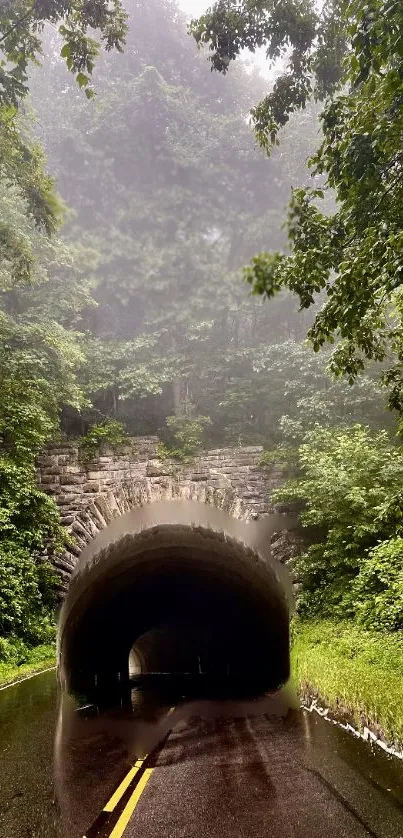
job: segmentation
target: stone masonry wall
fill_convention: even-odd
[[[87,460],[80,451],[76,443],[70,441],[51,445],[37,460],[37,480],[39,488],[51,495],[60,509],[61,520],[74,540],[63,556],[54,557],[54,562],[61,579],[62,588],[66,588],[77,559],[85,545],[114,518],[118,517],[133,507],[157,500],[179,498],[201,501],[225,508],[236,517],[248,519],[266,515],[271,511],[270,494],[283,483],[282,467],[275,466],[269,471],[258,466],[262,447],[244,447],[211,450],[184,464],[158,457],[158,437],[130,438],[126,444],[111,448],[103,447],[94,459]],[[286,559],[295,552],[293,541],[283,535],[276,541],[280,559]]]

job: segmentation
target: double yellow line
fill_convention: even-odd
[[[128,824],[136,806],[147,784],[154,769],[150,768],[145,770],[140,780],[129,799],[115,826],[109,836],[109,838],[121,838]],[[104,811],[112,812],[124,793],[133,778],[141,766],[144,760],[139,760],[128,774],[104,808]]]
[[[141,777],[124,808],[120,816],[108,838],[121,838],[127,826],[139,800],[153,772],[154,768],[145,768]],[[113,812],[120,801],[147,759],[151,756],[147,754],[142,759],[138,759],[117,788],[104,807],[103,812],[109,815]],[[171,707],[166,716],[170,716],[174,711],[176,707]],[[84,834],[83,838],[87,838]]]

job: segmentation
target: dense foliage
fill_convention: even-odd
[[[11,638],[17,637],[29,644],[47,641],[53,633],[52,611],[55,600],[56,580],[49,564],[41,559],[45,546],[51,539],[55,550],[62,546],[63,536],[57,508],[51,499],[35,487],[35,457],[39,450],[58,430],[62,405],[70,404],[77,408],[84,400],[76,379],[76,371],[84,359],[78,335],[63,323],[67,320],[72,323],[72,313],[86,295],[82,287],[73,300],[72,293],[80,274],[68,247],[55,239],[50,241],[38,232],[33,222],[26,217],[24,201],[14,189],[3,189],[0,194],[2,215],[24,239],[27,248],[35,252],[35,266],[32,272],[30,285],[15,281],[12,264],[3,262],[0,274],[0,599],[0,636]],[[59,273],[57,283],[51,277],[56,265]],[[21,644],[17,644],[19,657],[21,653]]]
[[[278,499],[303,501],[306,506],[301,518],[304,525],[315,528],[317,535],[310,547],[296,562],[295,570],[304,587],[298,609],[303,616],[354,617],[358,623],[368,628],[392,630],[403,629],[403,522],[402,507],[403,455],[391,442],[385,431],[375,433],[361,425],[342,429],[326,429],[318,426],[305,434],[298,452],[299,475],[277,494]]]
[[[28,74],[30,64],[37,61],[43,53],[42,34],[45,23],[55,25],[63,40],[61,53],[70,72],[74,74],[80,87],[84,87],[87,91],[95,60],[99,54],[101,46],[108,51],[122,48],[127,27],[127,17],[120,0],[100,0],[85,3],[76,0],[3,0],[0,11],[0,42],[1,46],[0,103],[17,107],[20,101],[28,93]],[[100,33],[100,41],[94,40],[93,31]]]
[[[283,3],[272,0],[217,0],[199,20],[192,21],[190,31],[199,46],[209,45],[211,69],[226,74],[230,64],[246,49],[253,51],[265,46],[267,58],[273,62],[283,59],[283,66],[270,91],[250,112],[259,143],[267,150],[278,141],[278,130],[290,119],[290,114],[304,107],[312,97],[319,99],[332,92],[342,77],[342,61],[347,45],[347,27],[343,0],[328,0],[320,4],[312,0],[289,0]]]
[[[131,432],[156,431],[170,414],[205,415],[221,398],[244,353],[250,357],[256,343],[280,338],[296,330],[295,305],[287,295],[272,314],[250,298],[238,279],[241,266],[265,240],[265,230],[270,229],[274,247],[282,242],[282,209],[292,182],[292,168],[287,160],[269,163],[256,148],[244,117],[253,97],[262,88],[259,80],[240,71],[229,86],[219,78],[214,85],[203,61],[197,54],[182,17],[164,0],[126,4],[132,17],[125,56],[104,58],[96,73],[97,101],[89,103],[79,96],[55,56],[52,34],[48,38],[53,73],[37,74],[32,84],[33,98],[50,159],[62,196],[76,212],[65,232],[69,239],[91,247],[96,255],[91,276],[95,306],[85,317],[89,363],[80,380],[94,408],[83,419],[89,423],[108,417],[123,421]],[[64,426],[67,431],[84,429],[79,419],[68,412]],[[212,431],[223,436],[220,418]],[[56,104],[50,113],[45,105],[50,98]],[[251,364],[247,360],[244,377],[245,387]],[[63,85],[64,96],[59,102],[57,93]]]
[[[295,566],[303,587],[298,609],[303,617],[350,618],[367,629],[394,631],[403,629],[403,564],[401,518],[402,453],[384,431],[376,433],[367,427],[371,409],[358,420],[352,414],[342,417],[330,394],[344,376],[352,384],[367,369],[375,370],[389,390],[389,406],[403,412],[402,254],[403,204],[402,182],[403,6],[394,0],[330,0],[326,3],[219,0],[190,29],[199,46],[208,44],[211,67],[224,75],[243,49],[266,48],[268,60],[283,58],[283,68],[270,91],[250,112],[258,143],[270,154],[281,138],[280,128],[312,99],[324,100],[321,144],[308,162],[313,181],[294,187],[288,215],[288,246],[274,252],[269,241],[262,252],[253,258],[244,275],[255,293],[274,300],[287,289],[297,295],[302,312],[311,310],[314,316],[308,327],[308,338],[315,352],[331,343],[333,350],[324,354],[335,380],[324,389],[329,411],[320,392],[309,392],[313,371],[309,370],[307,391],[280,421],[283,438],[274,453],[268,450],[264,459],[268,463],[280,455],[297,473],[277,498],[305,503],[303,522],[311,528],[312,544]]]
[[[59,48],[69,70],[75,75],[77,84],[91,97],[94,93],[90,83],[90,77],[100,50],[100,42],[94,39],[93,30],[100,32],[102,46],[108,51],[114,48],[121,50],[126,30],[126,16],[119,0],[83,3],[78,0],[3,0],[0,10],[0,181],[7,186],[15,186],[25,203],[26,214],[34,221],[38,229],[50,234],[57,229],[61,216],[61,207],[55,195],[52,179],[46,174],[41,150],[31,139],[19,117],[19,109],[28,92],[29,69],[43,54],[43,31],[46,23],[57,27],[61,40]],[[2,218],[0,229],[0,264],[10,266],[14,282],[29,281],[34,261],[33,253],[22,234],[18,235],[7,217]]]

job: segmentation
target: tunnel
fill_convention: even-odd
[[[58,669],[60,684],[69,691],[92,698],[95,694],[109,696],[123,684],[130,683],[130,677],[188,679],[187,683],[242,683],[250,692],[276,689],[287,681],[290,669],[289,652],[290,594],[283,567],[270,556],[269,539],[263,539],[257,524],[240,521],[223,511],[202,503],[183,501],[168,501],[149,504],[127,513],[104,529],[84,550],[79,559],[61,611],[58,635]]]

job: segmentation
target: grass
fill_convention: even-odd
[[[56,659],[54,644],[44,644],[26,652],[23,660],[19,661],[12,660],[8,661],[0,660],[0,686],[4,686],[18,680],[22,680],[28,676],[36,673],[55,665]]]
[[[301,694],[317,697],[334,712],[348,718],[361,730],[366,726],[390,743],[401,748],[403,744],[403,631],[392,634],[365,631],[349,621],[340,622],[323,620],[315,622],[296,620],[293,627],[292,669]]]

